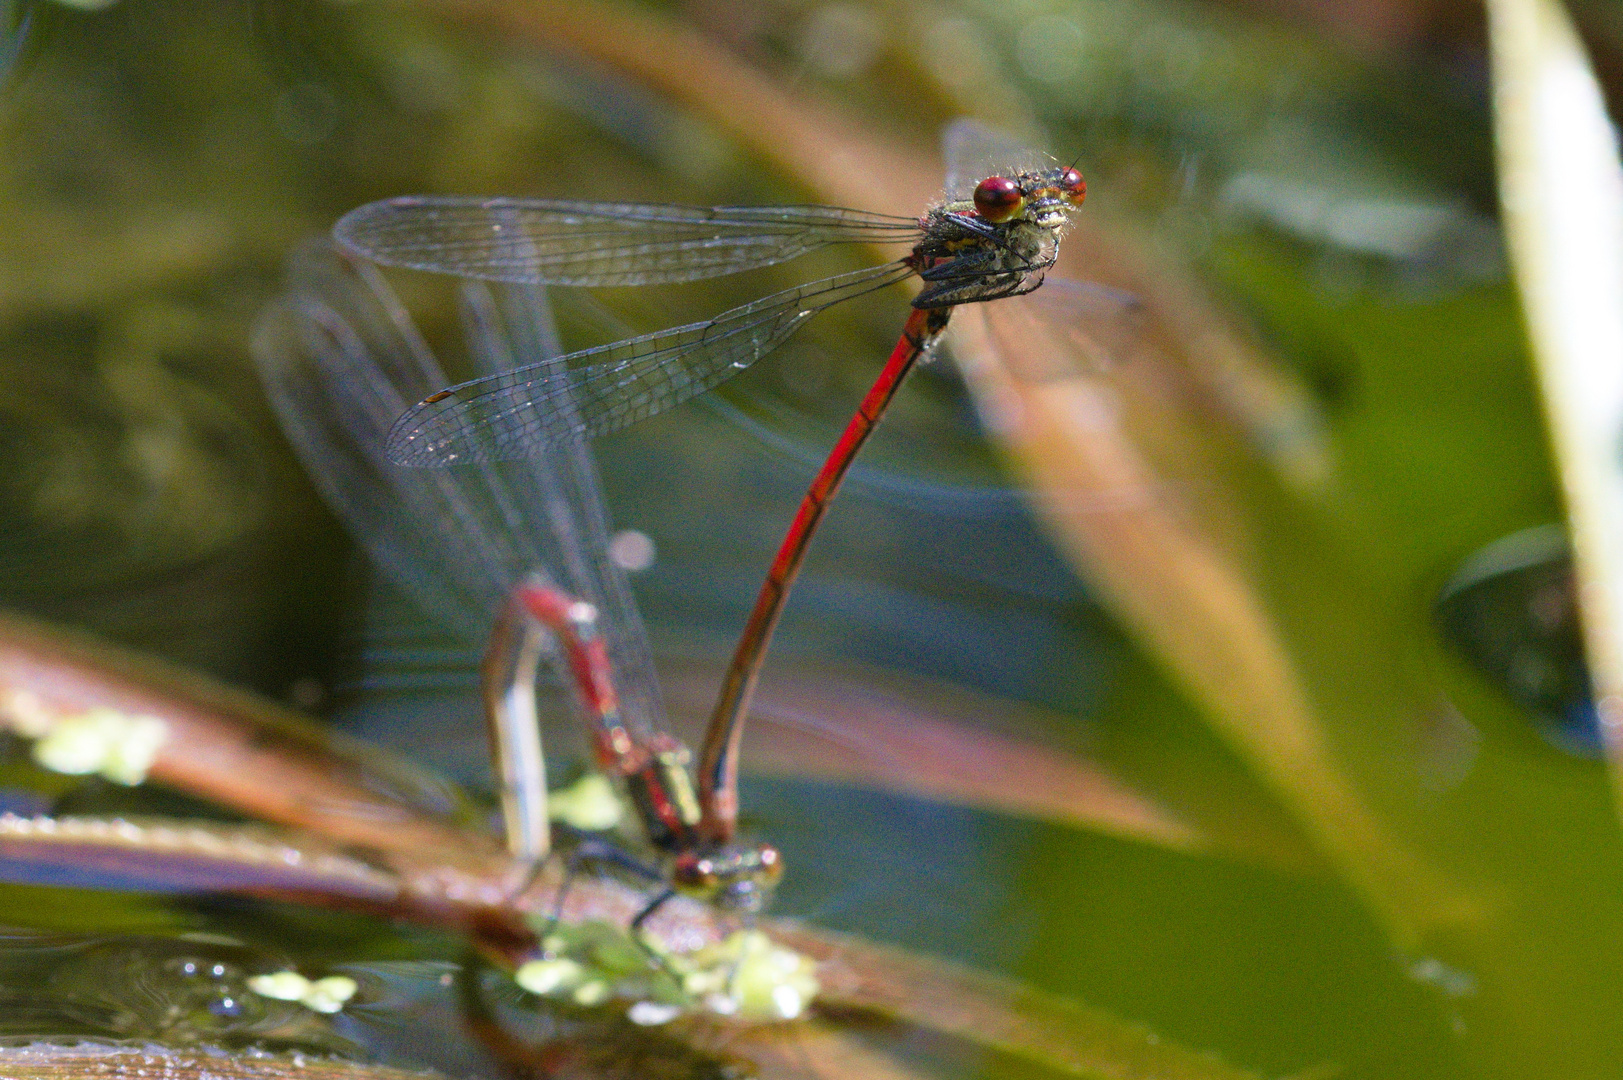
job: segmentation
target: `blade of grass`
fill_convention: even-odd
[[[1615,134],[1600,87],[1566,10],[1555,0],[1488,0],[1501,208],[1565,495],[1586,650],[1615,794],[1623,808],[1623,453],[1623,176]]]
[[[387,850],[413,851],[440,850],[462,858],[483,859],[500,849],[492,838],[467,830],[447,812],[460,808],[455,791],[411,766],[317,728],[298,715],[189,671],[10,614],[0,615],[0,723],[31,737],[98,710],[134,718],[155,717],[166,729],[146,775],[151,779],[261,819],[303,828],[335,840]],[[449,806],[428,807],[429,798]]]

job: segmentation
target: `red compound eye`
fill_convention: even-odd
[[[973,194],[973,202],[980,216],[989,222],[1000,222],[1008,219],[1019,209],[1024,200],[1020,187],[1015,181],[1004,177],[994,176],[982,180],[976,187]]]
[[[1080,203],[1084,200],[1086,193],[1086,183],[1079,171],[1069,166],[1061,173],[1057,185],[1065,196],[1073,202]]]

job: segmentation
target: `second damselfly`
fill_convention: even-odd
[[[446,465],[528,457],[560,442],[614,432],[709,390],[770,352],[819,310],[917,275],[923,283],[891,356],[812,483],[775,557],[736,649],[711,720],[699,771],[700,833],[712,844],[727,844],[735,833],[738,743],[765,652],[812,537],[845,474],[913,366],[936,345],[955,307],[1032,292],[1055,262],[1070,211],[1082,203],[1087,186],[1077,169],[1019,145],[974,121],[960,121],[946,130],[947,198],[915,219],[823,206],[693,207],[535,199],[409,196],[368,204],[341,218],[333,231],[341,245],[381,263],[483,279],[527,284],[614,286],[687,282],[773,265],[832,244],[905,242],[911,249],[894,262],[809,283],[753,301],[708,320],[532,363],[439,390],[405,412],[389,432],[388,456],[402,465]]]

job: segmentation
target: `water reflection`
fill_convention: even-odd
[[[1570,549],[1563,525],[1548,525],[1518,532],[1484,547],[1468,558],[1444,587],[1436,603],[1436,618],[1444,638],[1480,673],[1530,714],[1542,734],[1552,743],[1573,754],[1594,757],[1602,752],[1601,738],[1579,626]]]
[[[247,986],[250,976],[286,968],[287,958],[217,936],[184,938],[155,936],[81,937],[14,934],[0,945],[0,1034],[47,1038],[98,1037],[161,1042],[173,1046],[200,1044],[353,1055],[361,1048],[332,1029],[325,1019],[297,1002],[279,1001],[256,994]]]

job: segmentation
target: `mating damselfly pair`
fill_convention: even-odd
[[[775,848],[737,840],[737,762],[743,724],[762,657],[813,533],[852,461],[910,369],[936,345],[955,306],[1030,292],[1053,264],[1069,213],[1086,190],[1077,169],[1018,146],[977,124],[962,121],[947,130],[948,198],[915,220],[819,206],[705,208],[544,200],[407,197],[371,204],[344,217],[334,231],[341,249],[312,245],[291,264],[287,295],[266,312],[255,350],[285,427],[323,491],[382,567],[411,593],[462,607],[459,618],[492,626],[482,674],[510,851],[522,861],[546,858],[551,838],[532,683],[543,657],[556,668],[603,771],[617,780],[658,863],[647,874],[660,882],[638,922],[674,892],[701,897],[729,910],[757,911],[782,872]],[[770,569],[729,670],[692,777],[686,747],[666,733],[650,653],[623,573],[610,558],[607,517],[586,438],[611,432],[703,392],[768,353],[816,311],[916,275],[924,281],[895,350],[814,481]],[[567,355],[558,348],[543,286],[645,284],[688,281],[772,265],[828,244],[878,242],[911,245],[896,262],[803,285],[733,309],[710,320]],[[480,377],[448,388],[432,354],[369,260],[459,275],[465,336]],[[587,845],[576,851],[636,868],[639,859]]]

